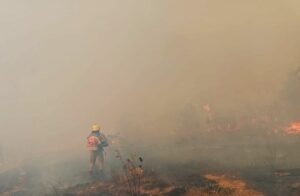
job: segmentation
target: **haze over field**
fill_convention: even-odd
[[[178,117],[185,108],[190,106],[201,110],[203,104],[209,103],[215,111],[224,116],[245,113],[261,107],[272,105],[280,99],[288,74],[300,65],[299,59],[300,47],[300,3],[295,0],[278,1],[270,0],[261,1],[215,0],[192,0],[188,1],[170,0],[156,1],[122,0],[98,1],[62,0],[45,1],[29,0],[25,1],[1,0],[0,5],[0,60],[1,94],[0,135],[7,158],[20,159],[33,155],[62,155],[66,153],[76,156],[85,154],[85,139],[92,123],[99,122],[107,135],[120,132],[123,136],[168,141],[171,131],[178,126]]]

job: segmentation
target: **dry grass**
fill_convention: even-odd
[[[125,178],[126,183],[128,187],[129,192],[131,196],[140,196],[141,194],[141,187],[142,179],[144,174],[143,161],[144,161],[142,157],[140,157],[136,158],[135,156],[131,156],[131,158],[128,158],[125,160],[119,150],[116,150],[116,158],[117,158],[121,161]]]
[[[230,195],[235,196],[263,196],[263,194],[248,187],[247,187],[246,183],[240,180],[227,178],[226,176],[220,176],[208,174],[209,175],[205,175],[205,177],[206,179],[217,183],[218,186],[223,189],[227,189],[232,190],[232,194],[231,192]]]

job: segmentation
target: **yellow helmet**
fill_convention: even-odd
[[[97,124],[94,124],[92,127],[92,131],[100,131],[101,127]]]

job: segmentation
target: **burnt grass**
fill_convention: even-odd
[[[231,178],[236,179],[240,179],[246,182],[248,187],[252,188],[262,193],[267,196],[276,196],[289,195],[294,196],[300,195],[300,186],[292,186],[300,182],[300,169],[274,170],[268,166],[264,166],[242,167],[228,167],[216,162],[195,162],[190,162],[178,164],[172,164],[166,163],[166,165],[160,163],[160,167],[155,170],[161,176],[157,177],[164,180],[170,184],[173,184],[178,187],[184,187],[185,189],[191,187],[199,187],[203,190],[205,190],[208,192],[212,189],[218,188],[215,183],[203,178],[203,175],[208,174],[225,175]],[[276,172],[285,172],[290,174],[284,176],[276,175]],[[219,190],[225,192],[227,192],[230,196],[230,190]]]
[[[300,195],[300,189],[291,187],[292,183],[300,182],[300,176],[287,176],[283,177],[277,176],[267,168],[263,167],[241,168],[235,168],[225,167],[217,163],[209,162],[191,162],[180,164],[160,163],[157,166],[147,170],[145,174],[146,178],[143,184],[142,188],[146,190],[151,190],[156,188],[163,189],[171,186],[175,187],[168,192],[163,194],[172,196],[183,195],[186,193],[189,188],[196,187],[208,193],[216,190],[221,195],[231,195],[232,190],[228,189],[220,188],[215,182],[208,180],[203,177],[204,174],[208,174],[225,175],[234,179],[240,179],[246,182],[249,187],[262,193],[267,196]],[[80,190],[87,189],[94,183],[96,187],[98,183],[102,184],[99,188],[98,195],[115,195],[127,193],[127,195],[131,195],[127,191],[125,183],[114,181],[99,182],[96,181],[82,185],[78,185],[65,190],[64,195],[76,195]],[[113,184],[109,188],[107,184],[103,187],[103,183]],[[108,188],[103,190],[105,186]],[[140,194],[145,196],[148,194]],[[91,193],[93,196],[95,193]]]
[[[260,166],[246,167],[242,168],[225,166],[219,163],[211,161],[193,161],[178,163],[165,162],[161,161],[153,161],[146,167],[142,187],[145,191],[144,196],[149,195],[145,192],[157,189],[163,191],[169,187],[173,187],[167,191],[162,195],[168,195],[173,196],[185,194],[189,188],[195,187],[199,188],[205,192],[217,191],[221,195],[231,195],[232,190],[219,188],[216,183],[204,178],[203,175],[207,174],[224,175],[234,179],[240,179],[246,182],[248,187],[260,192],[267,196],[300,195],[300,184],[298,188],[296,183],[300,182],[300,169],[273,170],[269,167],[265,166]],[[108,178],[92,179],[86,182],[87,173],[83,173],[77,169],[78,174],[75,172],[76,168],[75,165],[72,169],[75,174],[68,179],[62,179],[62,184],[67,183],[67,186],[46,182],[46,184],[42,183],[43,169],[37,165],[31,165],[29,164],[22,167],[6,171],[0,174],[0,194],[9,192],[18,188],[13,195],[69,195],[130,195],[125,182],[119,179],[120,171],[113,172],[107,172]],[[277,172],[287,173],[290,175],[279,176],[274,174]],[[75,178],[81,178],[75,183],[66,182]],[[60,164],[63,169],[67,164]]]

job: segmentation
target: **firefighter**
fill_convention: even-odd
[[[101,127],[97,124],[94,124],[92,127],[92,131],[88,137],[87,138],[87,147],[90,153],[89,164],[89,173],[92,177],[95,173],[103,173],[104,159],[104,148],[108,146],[108,141],[105,135],[101,132],[100,131]]]

